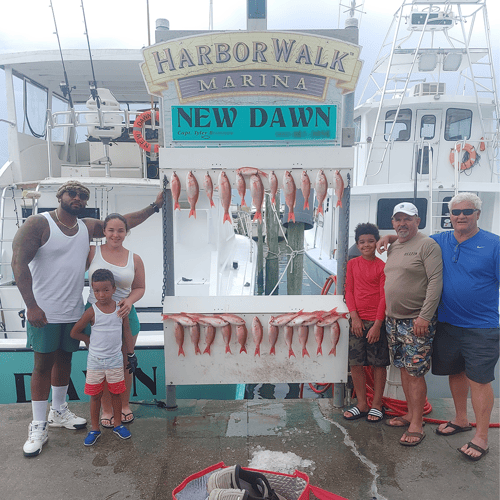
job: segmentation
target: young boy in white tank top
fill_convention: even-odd
[[[116,416],[121,414],[121,401],[120,394],[126,390],[124,378],[122,347],[122,341],[126,344],[129,363],[127,367],[131,373],[136,371],[137,359],[133,350],[134,345],[127,316],[123,320],[117,314],[117,303],[111,298],[116,289],[113,273],[106,269],[97,269],[92,276],[92,288],[97,302],[86,311],[70,332],[71,338],[85,342],[89,351],[88,355],[85,394],[91,395],[91,429],[84,441],[85,446],[93,446],[100,436],[99,419],[104,382],[106,379],[112,399],[113,409]],[[113,428],[114,433],[124,440],[130,438],[131,434],[125,426],[121,425]],[[83,332],[89,322],[91,326],[91,336],[87,336]]]

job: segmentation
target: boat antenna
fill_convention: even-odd
[[[51,0],[50,1],[50,7],[52,11],[55,29],[55,34],[57,38],[60,55],[63,68],[64,80],[66,80],[62,83],[60,83],[60,87],[64,97],[68,99],[69,103],[71,109],[73,109],[73,104],[71,95],[71,91],[76,88],[76,86],[70,87],[64,61],[58,30],[56,21],[54,8]]]
[[[100,101],[97,90],[97,84],[94,69],[92,56],[91,52],[90,43],[88,32],[84,7],[83,0],[81,0],[81,5],[83,16],[84,23],[85,27],[85,35],[86,35],[90,61],[92,71],[92,75],[93,81],[89,82],[91,95],[96,103],[98,109],[100,109]]]

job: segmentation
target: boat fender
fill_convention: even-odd
[[[147,152],[152,152],[152,148],[155,154],[159,152],[159,145],[155,144],[153,148],[151,143],[145,140],[142,134],[142,127],[145,122],[151,121],[151,109],[138,116],[134,122],[133,127],[133,135],[134,139],[141,148]],[[159,122],[159,113],[160,112],[156,111],[156,121]]]
[[[466,143],[463,148],[467,155],[465,153],[462,157],[462,161],[459,165],[459,170],[467,170],[473,167],[476,162],[477,154],[475,148],[471,144]],[[454,168],[455,162],[455,158],[454,151],[460,152],[462,148],[460,144],[457,144],[455,149],[451,149],[449,159],[450,163]]]

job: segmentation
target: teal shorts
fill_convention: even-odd
[[[136,310],[134,305],[132,305],[131,310],[128,316],[129,320],[130,327],[133,338],[138,335],[140,331],[140,324]],[[90,323],[86,328],[83,333],[90,336],[91,330]],[[86,311],[91,305],[88,301],[85,306]]]
[[[80,341],[70,337],[70,333],[75,323],[58,323],[48,324],[39,328],[32,326],[28,321],[27,326],[27,348],[32,348],[34,352],[45,353],[50,353],[60,349],[67,352],[76,352],[79,348]]]

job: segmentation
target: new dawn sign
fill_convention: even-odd
[[[362,64],[359,58],[360,46],[328,37],[288,32],[267,32],[217,32],[163,42],[143,49],[144,62],[141,68],[149,93],[163,97],[165,131],[172,141],[209,141],[224,142],[296,141],[305,142],[319,140],[336,141],[339,134],[338,118],[342,105],[342,95],[355,89]]]

